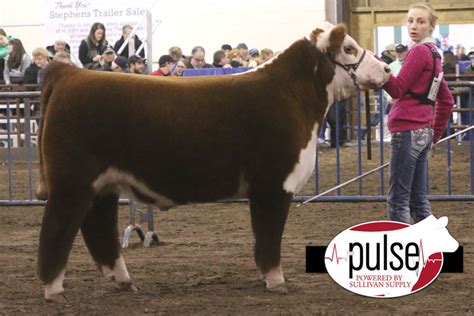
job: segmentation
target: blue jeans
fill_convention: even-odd
[[[388,198],[388,211],[390,220],[400,222],[409,223],[411,215],[415,223],[431,215],[431,208],[428,199],[427,185],[428,183],[428,154],[431,148],[433,133],[430,127],[408,131],[392,133],[391,137],[390,176]]]

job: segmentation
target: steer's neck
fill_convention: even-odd
[[[322,57],[322,53],[312,44],[308,40],[304,39],[294,43],[287,49],[277,57],[265,68],[268,78],[285,90],[290,92],[289,94],[303,111],[308,119],[307,122],[312,127],[317,122],[321,125],[326,110],[328,97],[326,87],[332,80],[334,73],[333,69],[329,66],[322,63],[321,66],[316,67]]]

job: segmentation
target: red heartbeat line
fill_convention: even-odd
[[[431,262],[432,263],[437,262],[441,262],[443,261],[442,258],[438,258],[432,259],[428,258],[425,262],[424,254],[424,250],[422,242],[422,239],[420,239],[419,245],[421,249],[421,262],[423,262],[423,268],[425,268],[427,264],[427,263]],[[420,261],[420,257],[419,255],[419,259]]]
[[[425,268],[427,264],[427,263],[442,262],[442,258],[436,258],[432,259],[428,258],[429,259],[425,260],[424,255],[424,250],[423,246],[422,239],[420,239],[419,246],[421,250],[421,252],[419,256],[418,257],[418,262],[422,262],[423,264],[423,268]],[[337,265],[341,259],[347,261],[347,257],[348,255],[341,257],[338,256],[337,247],[334,243],[332,252],[331,257],[324,257],[325,261],[326,259],[332,262],[333,262],[335,258]]]
[[[331,257],[324,257],[325,261],[327,259],[331,261],[331,262],[335,259],[336,259],[336,263],[339,264],[339,260],[343,260],[347,261],[347,256],[343,257],[338,257],[337,254],[337,249],[336,244],[334,244],[332,253]]]

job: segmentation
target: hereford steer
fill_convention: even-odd
[[[79,229],[93,258],[104,275],[116,281],[122,289],[136,290],[121,254],[118,240],[117,213],[119,194],[128,192],[145,202],[154,204],[162,210],[181,204],[208,202],[229,198],[248,197],[250,203],[251,221],[255,239],[255,262],[263,275],[268,291],[286,292],[280,257],[281,240],[292,196],[302,188],[313,171],[318,130],[330,103],[351,96],[358,84],[361,88],[380,86],[388,79],[388,67],[358,45],[347,33],[344,25],[325,25],[324,29],[315,29],[308,39],[298,40],[282,53],[265,64],[247,73],[231,76],[181,78],[162,78],[89,71],[62,64],[51,64],[46,75],[42,97],[40,139],[41,182],[37,192],[39,198],[47,199],[40,237],[38,269],[47,300],[64,300],[63,282],[69,253]]]

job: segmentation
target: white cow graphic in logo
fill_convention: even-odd
[[[397,297],[409,294],[420,290],[434,281],[441,270],[443,259],[442,252],[454,252],[459,246],[458,242],[451,236],[446,228],[448,221],[447,216],[437,219],[432,215],[424,220],[412,226],[402,223],[386,221],[381,221],[365,223],[354,226],[342,232],[333,239],[326,249],[325,262],[328,272],[335,281],[345,288],[355,293],[372,297]]]

